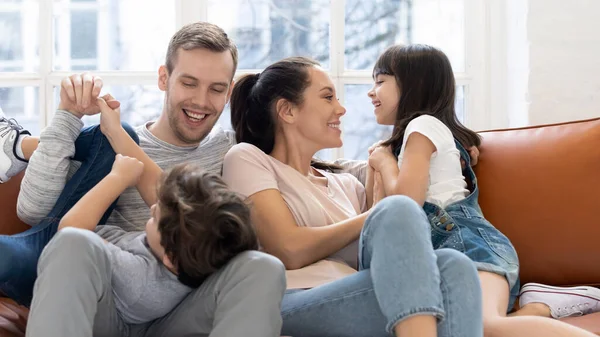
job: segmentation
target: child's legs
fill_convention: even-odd
[[[34,337],[41,336],[55,337],[70,336],[125,336],[128,328],[120,319],[115,306],[111,285],[111,270],[109,256],[104,243],[101,238],[92,232],[80,229],[68,228],[58,233],[45,249],[40,259],[39,268],[39,276],[35,284],[35,295],[32,303],[26,335]]]
[[[109,173],[115,158],[115,154],[106,137],[101,133],[99,125],[83,129],[76,142],[76,154],[74,159],[82,162],[81,166],[65,186],[54,207],[44,221],[24,232],[14,235],[0,235],[0,253],[3,257],[0,261],[0,291],[23,305],[29,305],[36,275],[36,267],[38,258],[45,246],[55,234],[60,220],[75,204],[84,195]],[[115,201],[100,220],[100,224],[104,224],[117,203]],[[124,125],[125,128],[135,141],[140,142],[131,126]]]
[[[595,335],[578,328],[556,320],[548,318],[531,316],[517,316],[507,317],[506,310],[509,300],[509,288],[507,280],[503,276],[493,273],[480,271],[479,275],[481,282],[483,297],[484,336],[489,337],[561,337],[591,337]]]

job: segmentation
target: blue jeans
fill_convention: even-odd
[[[66,184],[54,207],[43,221],[24,232],[13,235],[0,235],[0,292],[25,306],[29,306],[32,296],[34,283],[37,276],[37,263],[43,249],[56,233],[60,220],[80,199],[84,195],[110,172],[116,155],[106,137],[102,134],[99,126],[83,128],[75,143],[76,151],[73,160],[81,162],[81,166]],[[124,123],[123,126],[130,136],[139,144],[139,139],[134,129]],[[116,200],[102,217],[99,224],[105,224],[116,204]]]
[[[410,198],[403,196],[391,196],[378,203],[366,221],[361,235],[359,255],[360,271],[350,276],[312,289],[287,291],[282,303],[283,328],[282,334],[298,337],[391,336],[395,326],[404,319],[416,315],[432,315],[438,318],[438,337],[458,336],[467,337],[483,336],[482,309],[482,295],[477,271],[470,259],[460,252],[450,249],[433,250],[429,222],[422,208]]]

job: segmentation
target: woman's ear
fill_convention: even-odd
[[[278,119],[284,122],[292,125],[295,121],[296,114],[295,107],[292,103],[285,99],[281,98],[276,102],[276,110]]]

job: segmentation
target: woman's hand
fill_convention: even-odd
[[[374,206],[381,200],[386,197],[385,191],[383,183],[382,176],[380,172],[374,172],[374,176],[373,195],[373,201],[372,206]]]
[[[370,153],[368,163],[376,172],[381,172],[383,167],[387,165],[392,165],[397,166],[397,159],[393,154],[390,146],[376,146]]]

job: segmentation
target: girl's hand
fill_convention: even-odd
[[[129,187],[135,186],[138,182],[143,172],[144,166],[142,162],[135,158],[124,156],[117,154],[115,158],[111,172],[111,174],[117,176]]]
[[[477,147],[475,146],[473,146],[468,149],[467,149],[469,153],[471,165],[473,167],[478,164],[479,151]],[[466,167],[466,163],[462,158],[461,161],[461,165],[463,171]]]
[[[390,146],[383,147],[381,146],[376,146],[371,152],[368,160],[368,164],[376,171],[381,172],[383,167],[386,165],[397,165],[397,159],[393,154]]]

